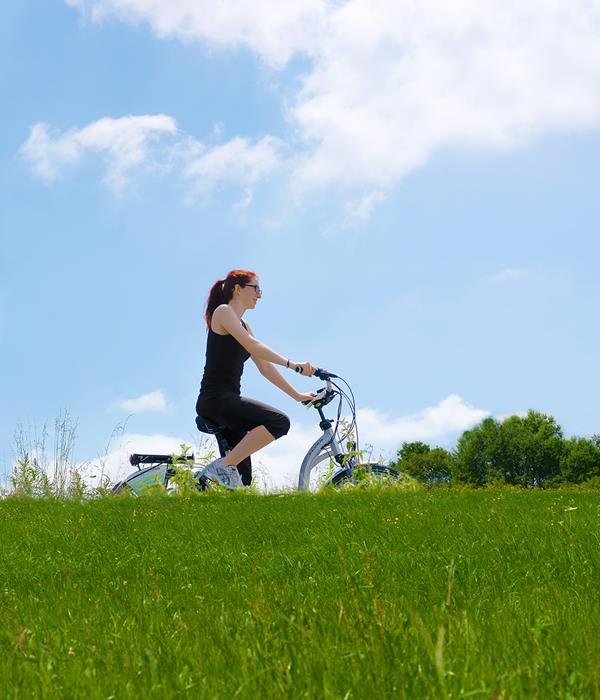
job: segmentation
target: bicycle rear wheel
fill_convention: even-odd
[[[132,496],[138,496],[144,492],[148,493],[153,490],[160,491],[173,495],[180,491],[180,486],[174,478],[177,472],[174,467],[162,465],[153,465],[145,469],[132,473],[127,478],[113,486],[112,491],[114,495],[128,494]],[[203,476],[194,476],[190,475],[187,481],[188,486],[194,486],[198,491],[203,492],[211,488],[211,483]]]
[[[328,484],[337,488],[348,486],[358,487],[396,485],[401,482],[407,477],[404,474],[387,466],[376,463],[359,464],[353,468],[346,468],[341,470],[332,476]]]

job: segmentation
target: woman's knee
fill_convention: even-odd
[[[287,415],[281,413],[279,414],[275,414],[268,422],[265,426],[274,438],[277,439],[287,434],[290,428],[290,421]]]

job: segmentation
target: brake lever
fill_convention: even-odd
[[[317,391],[316,395],[313,399],[306,401],[301,402],[306,406],[310,407],[320,400],[325,398],[327,395],[327,388],[325,387]]]

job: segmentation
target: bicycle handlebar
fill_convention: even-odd
[[[315,397],[309,400],[304,401],[300,402],[307,407],[312,406],[316,408],[321,408],[329,403],[333,399],[337,392],[334,391],[329,388],[324,388],[317,392]]]
[[[315,368],[314,376],[324,381],[334,378],[338,378],[337,375],[320,368]],[[303,370],[301,366],[296,366],[294,370],[298,373],[303,374]]]
[[[337,375],[320,368],[315,368],[314,376],[322,380],[327,382],[327,386],[319,391],[313,399],[301,402],[306,406],[313,406],[320,408],[329,403],[337,392],[332,389],[330,380],[334,378],[338,378]]]
[[[334,378],[338,378],[337,375],[320,368],[316,368],[315,371],[314,376],[315,376],[324,381]]]

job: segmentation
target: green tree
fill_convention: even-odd
[[[493,481],[499,481],[522,486],[540,486],[549,480],[557,478],[560,473],[560,462],[564,442],[561,429],[553,417],[531,410],[524,416],[513,416],[501,422],[493,418],[488,418],[471,430],[464,433],[458,441],[453,464],[453,477],[455,481],[477,485],[484,485]]]
[[[452,464],[452,478],[453,482],[482,486],[490,481],[503,479],[502,465],[504,461],[500,422],[491,417],[485,419],[476,427],[463,433],[457,443]]]
[[[397,461],[392,465],[397,469],[415,478],[419,481],[430,485],[450,482],[451,474],[451,464],[452,456],[447,450],[437,447],[432,449],[427,443],[417,442],[404,442],[397,454]]]
[[[588,480],[594,477],[600,477],[600,442],[596,438],[599,436],[595,436],[591,439],[580,438],[574,437],[564,442],[563,450],[560,461],[560,480],[575,483],[580,483]]]
[[[546,481],[556,478],[560,473],[560,462],[564,443],[561,426],[552,417],[530,409],[525,417],[513,416],[505,420],[501,425],[501,429],[505,454],[505,479],[510,483],[525,486],[543,485]]]
[[[404,441],[397,453],[398,461],[405,461],[416,455],[423,455],[427,454],[431,451],[431,447],[427,444],[419,441],[409,442]]]

